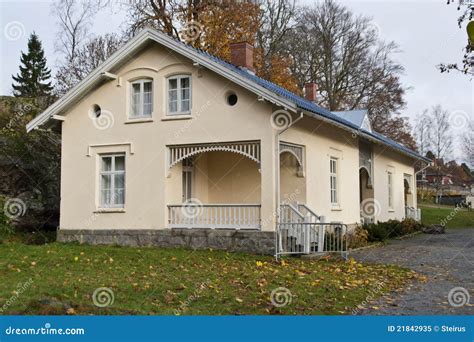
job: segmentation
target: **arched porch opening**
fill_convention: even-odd
[[[168,177],[166,183],[166,195],[168,210],[168,220],[170,228],[217,228],[260,229],[261,189],[260,156],[259,143],[250,142],[248,143],[233,143],[211,144],[171,147],[169,151]]]

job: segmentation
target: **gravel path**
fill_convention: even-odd
[[[392,264],[409,268],[427,276],[427,282],[417,282],[411,285],[404,291],[400,293],[392,293],[368,305],[368,309],[361,310],[359,314],[385,315],[474,315],[474,227],[470,228],[448,230],[446,234],[440,235],[433,235],[421,234],[411,238],[391,241],[387,246],[357,251],[350,254],[355,259],[362,262]],[[465,305],[458,307],[454,307],[449,304],[448,297],[450,290],[456,287],[462,287],[470,294],[470,301]],[[467,296],[462,294],[458,296],[454,296],[454,300],[461,300]]]

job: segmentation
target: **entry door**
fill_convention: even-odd
[[[189,200],[193,198],[193,181],[194,171],[193,162],[192,158],[188,158],[184,160],[183,159],[182,168],[182,198],[183,202],[189,201]]]

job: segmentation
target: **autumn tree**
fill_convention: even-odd
[[[175,38],[208,52],[225,60],[230,61],[229,43],[245,41],[255,46],[255,66],[257,74],[293,91],[298,91],[297,84],[291,73],[290,66],[292,62],[291,58],[277,49],[288,29],[289,20],[293,15],[294,4],[286,0],[268,1],[261,3],[255,1],[209,0],[173,0],[165,1],[149,0],[130,3],[129,18],[129,32],[131,36],[141,29],[148,26],[159,30]]]
[[[372,127],[379,132],[410,147],[414,146],[414,141],[410,134],[411,129],[406,118],[400,116],[399,112],[405,106],[404,95],[405,91],[400,81],[400,76],[404,68],[393,60],[393,56],[397,51],[396,43],[380,41],[377,30],[369,18],[355,15],[346,7],[331,0],[327,0],[312,6],[303,8],[298,14],[296,29],[288,36],[286,46],[294,61],[292,68],[293,74],[297,77],[300,88],[308,81],[317,82],[319,90],[319,104],[333,111],[360,109],[368,109]]]

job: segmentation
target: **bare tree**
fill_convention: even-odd
[[[466,132],[462,135],[461,140],[461,144],[464,155],[464,158],[471,168],[474,168],[474,120],[470,120],[467,127]]]
[[[57,0],[52,6],[52,10],[57,19],[58,27],[57,37],[55,49],[61,53],[62,57],[58,64],[59,73],[55,76],[57,82],[55,91],[58,95],[62,95],[84,77],[83,71],[88,69],[81,64],[84,60],[79,62],[78,57],[78,53],[88,39],[91,39],[90,34],[90,29],[95,14],[108,3],[104,0],[82,0],[78,1],[74,0]]]
[[[296,24],[295,20],[297,7],[296,9],[295,0],[263,0],[261,6],[262,7],[260,22],[260,27],[257,33],[257,45],[262,51],[262,67],[267,75],[261,75],[268,78],[269,78],[271,68],[271,63],[275,56],[286,56],[288,53],[285,47],[286,39]]]
[[[106,35],[90,38],[81,46],[77,49],[72,63],[66,63],[60,66],[56,74],[56,92],[59,94],[63,94],[78,83],[122,46],[124,42],[124,39],[116,34],[104,34]]]
[[[452,153],[453,139],[451,134],[450,113],[440,105],[435,105],[429,114],[430,128],[430,147],[435,157],[434,165],[435,169],[435,180],[434,185],[439,199],[442,194],[442,175],[441,170],[445,161]]]
[[[68,63],[72,63],[75,57],[77,50],[87,37],[92,20],[96,12],[100,6],[100,2],[92,1],[58,0],[52,6],[53,12],[56,16],[58,21],[58,31],[55,49],[64,55],[65,59]]]
[[[375,130],[409,146],[414,145],[407,119],[399,116],[399,111],[405,106],[404,95],[405,91],[399,78],[403,71],[403,67],[392,59],[397,50],[397,45],[392,42],[384,42],[380,40],[377,26],[369,18],[355,15],[346,7],[333,0],[327,0],[310,7],[305,7],[299,11],[297,28],[288,35],[287,43],[288,51],[294,59],[293,73],[297,78],[301,88],[305,82],[316,81],[319,89],[319,104],[333,111],[359,109],[368,109],[372,125]]]
[[[428,109],[425,109],[420,116],[418,116],[415,123],[414,132],[414,138],[416,139],[417,147],[418,152],[424,157],[429,150],[431,138],[431,133],[429,128],[430,126],[430,119],[428,113]]]
[[[145,27],[152,27],[165,33],[175,38],[180,39],[180,32],[182,27],[185,22],[199,22],[199,14],[209,3],[217,1],[203,0],[144,0],[142,1],[130,1],[128,5],[129,10],[128,19],[129,27],[128,32],[130,36],[134,35],[140,30]]]

